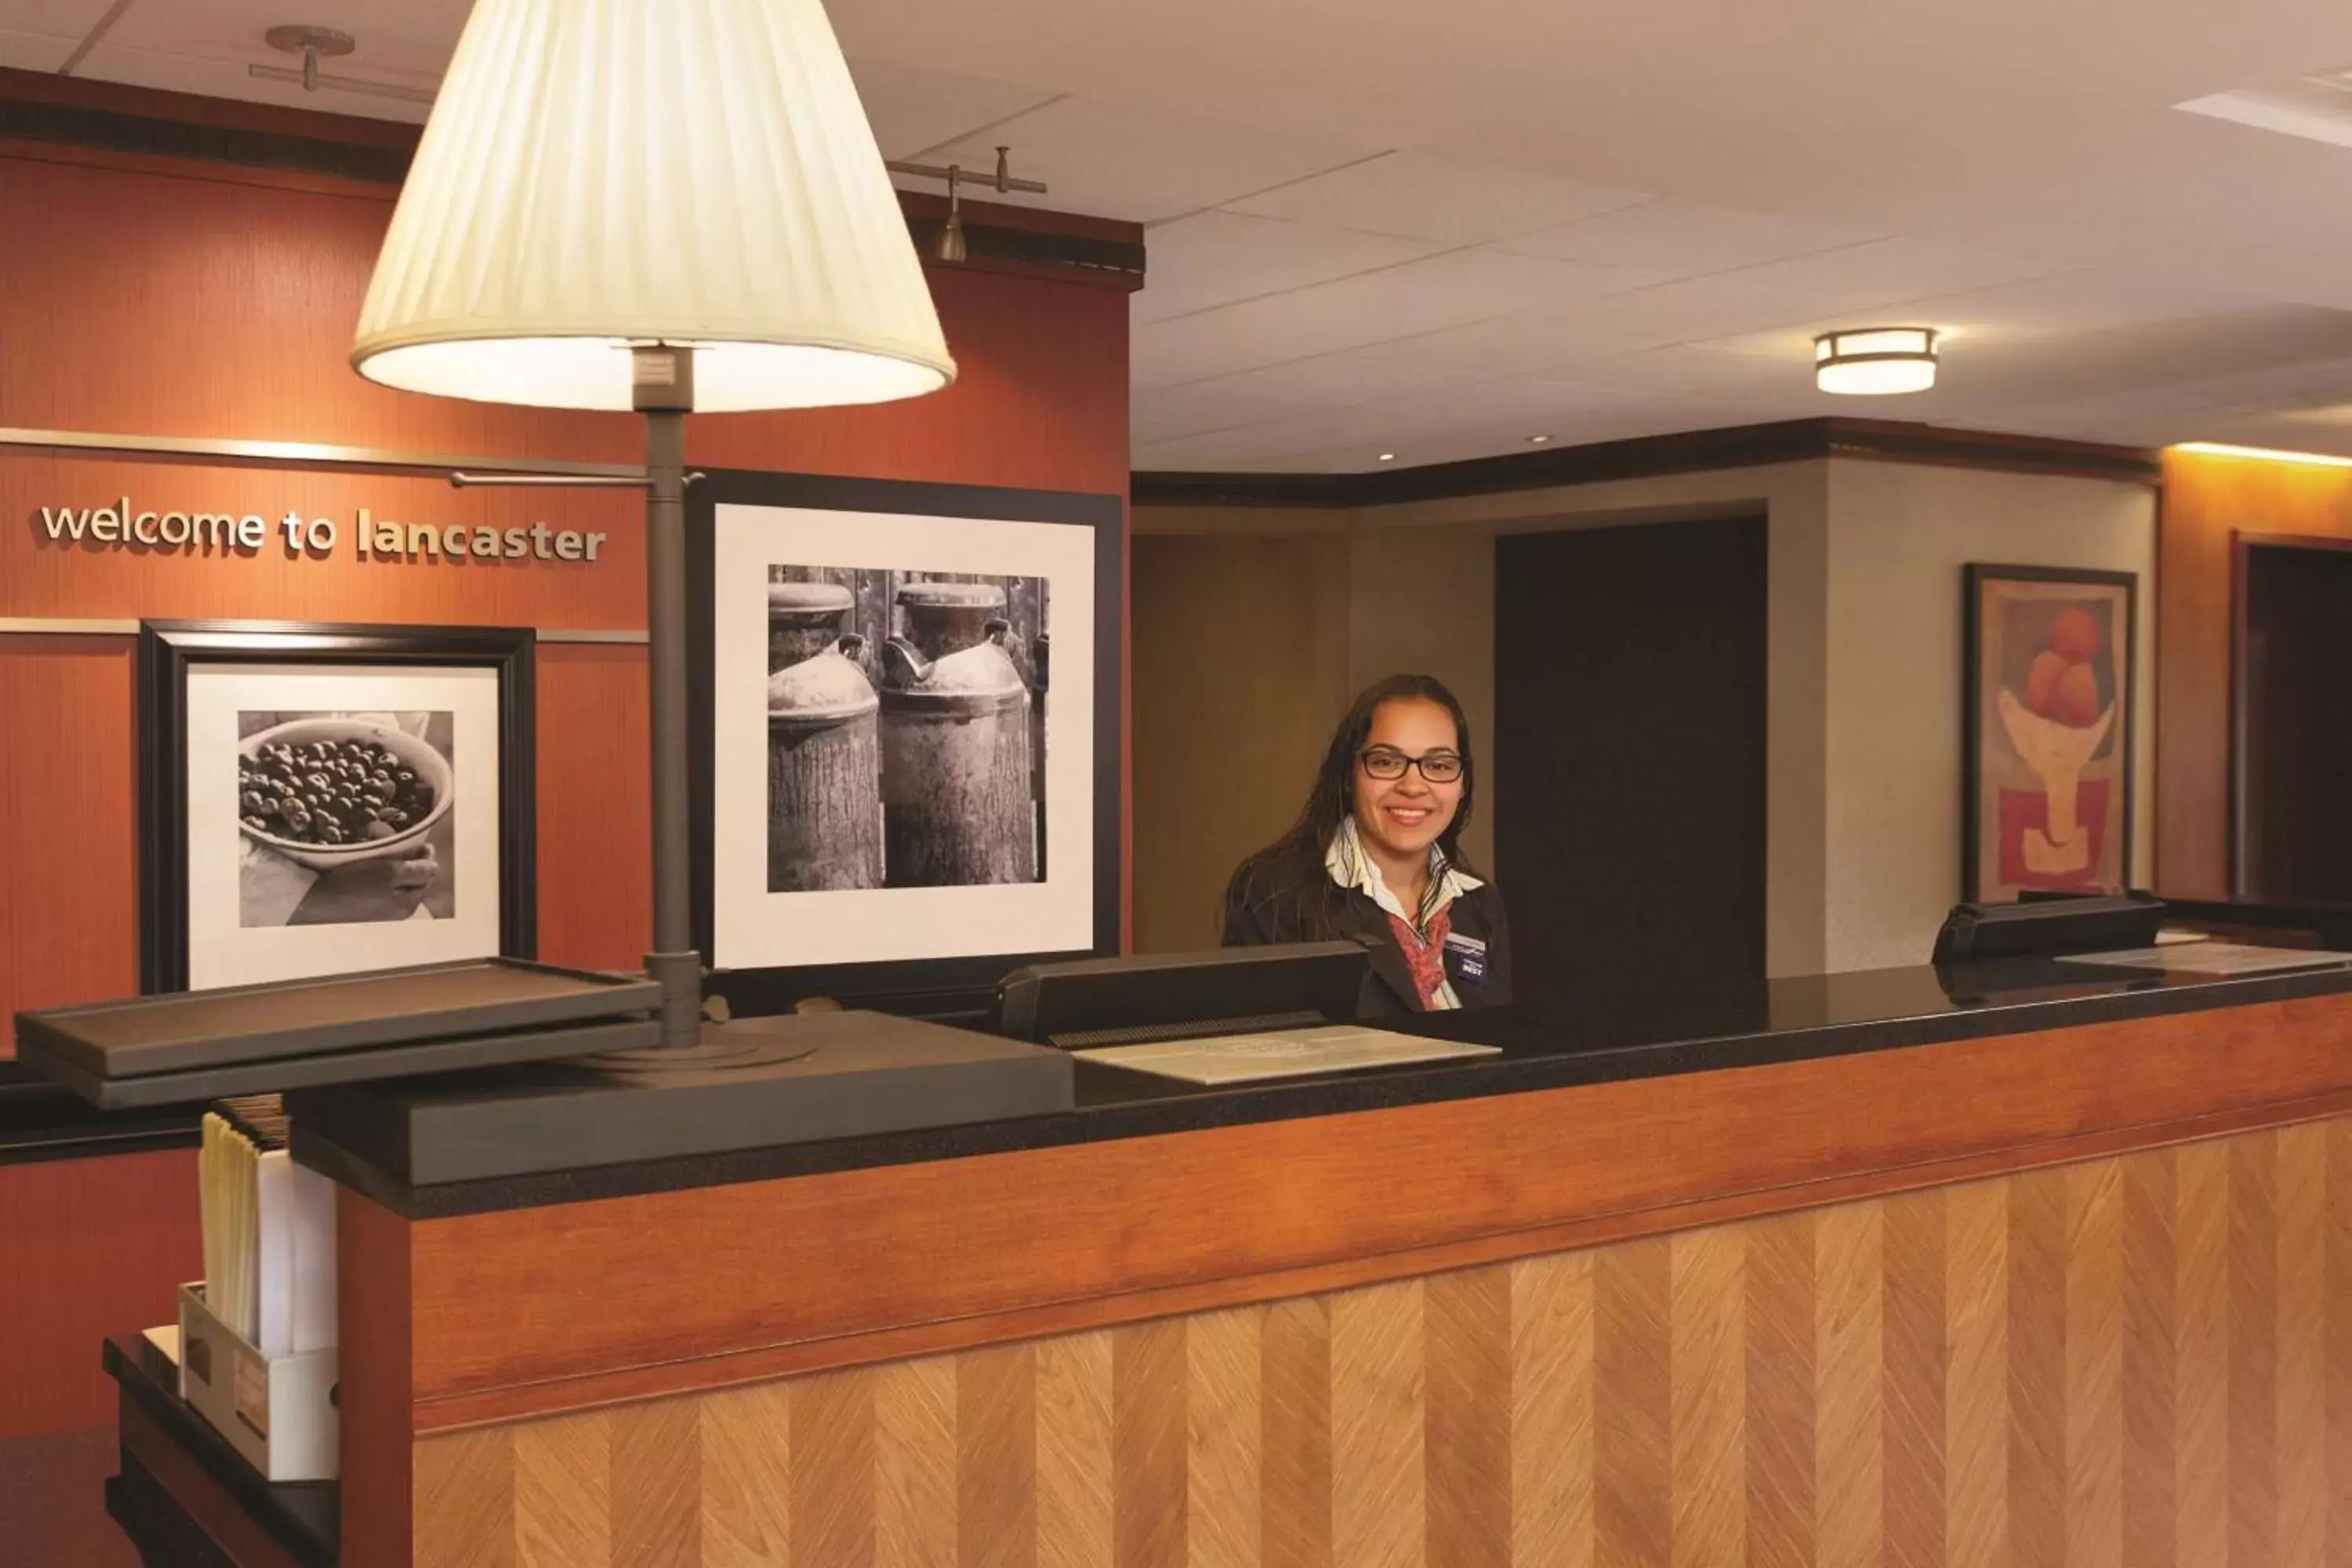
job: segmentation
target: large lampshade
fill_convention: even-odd
[[[394,214],[361,315],[352,363],[366,377],[402,389],[501,403],[593,409],[630,409],[633,342],[693,345],[695,408],[718,411],[878,402],[935,391],[955,373],[893,188],[820,0],[478,0],[458,44]]]

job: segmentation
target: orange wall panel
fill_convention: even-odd
[[[2159,542],[2158,646],[2158,890],[2179,898],[2228,898],[2231,742],[2233,538],[2240,533],[2352,537],[2352,471],[2334,467],[2173,449],[2166,451]]]
[[[13,1054],[13,1016],[16,1011],[135,993],[138,987],[136,874],[135,757],[130,717],[133,700],[132,640],[127,637],[0,636],[0,1055]]]
[[[203,1274],[194,1150],[177,1150],[114,1157],[0,1165],[0,1438],[89,1426],[111,1419],[114,1391],[100,1369],[100,1343],[107,1336],[176,1321],[175,1288]]]

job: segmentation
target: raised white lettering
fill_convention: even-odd
[[[53,513],[50,508],[40,508],[43,524],[50,539],[55,540],[67,535],[77,541],[82,538],[91,515],[88,508],[77,515],[70,508],[60,509]]]

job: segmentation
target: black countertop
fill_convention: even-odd
[[[2352,992],[2352,968],[2346,965],[2223,980],[2023,959],[1939,968],[1927,966],[1772,981],[1748,989],[1588,1004],[1569,1009],[1505,1008],[1432,1016],[1397,1025],[1402,1031],[1500,1047],[1498,1055],[1214,1089],[1079,1061],[1076,1110],[1067,1113],[465,1183],[412,1186],[396,1178],[397,1161],[369,1146],[362,1124],[295,1126],[296,1157],[411,1218],[432,1218],[860,1168],[899,1164],[1653,1077],[1755,1066]],[[421,1079],[367,1088],[382,1096],[450,1094],[455,1084]],[[566,1071],[543,1066],[511,1071],[526,1074]]]
[[[201,1142],[200,1107],[181,1107],[136,1111],[102,1111],[37,1075],[27,1064],[13,1059],[0,1059],[0,1164],[143,1152],[160,1149],[192,1148]]]

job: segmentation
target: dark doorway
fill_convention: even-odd
[[[1518,991],[1538,1003],[1697,990],[1713,994],[1760,986],[1764,971],[1767,647],[1767,530],[1761,516],[1502,536],[1496,546],[1496,858],[1511,918]]]
[[[2352,902],[2352,542],[2242,535],[2237,553],[2236,895],[2243,900],[2269,903]]]

